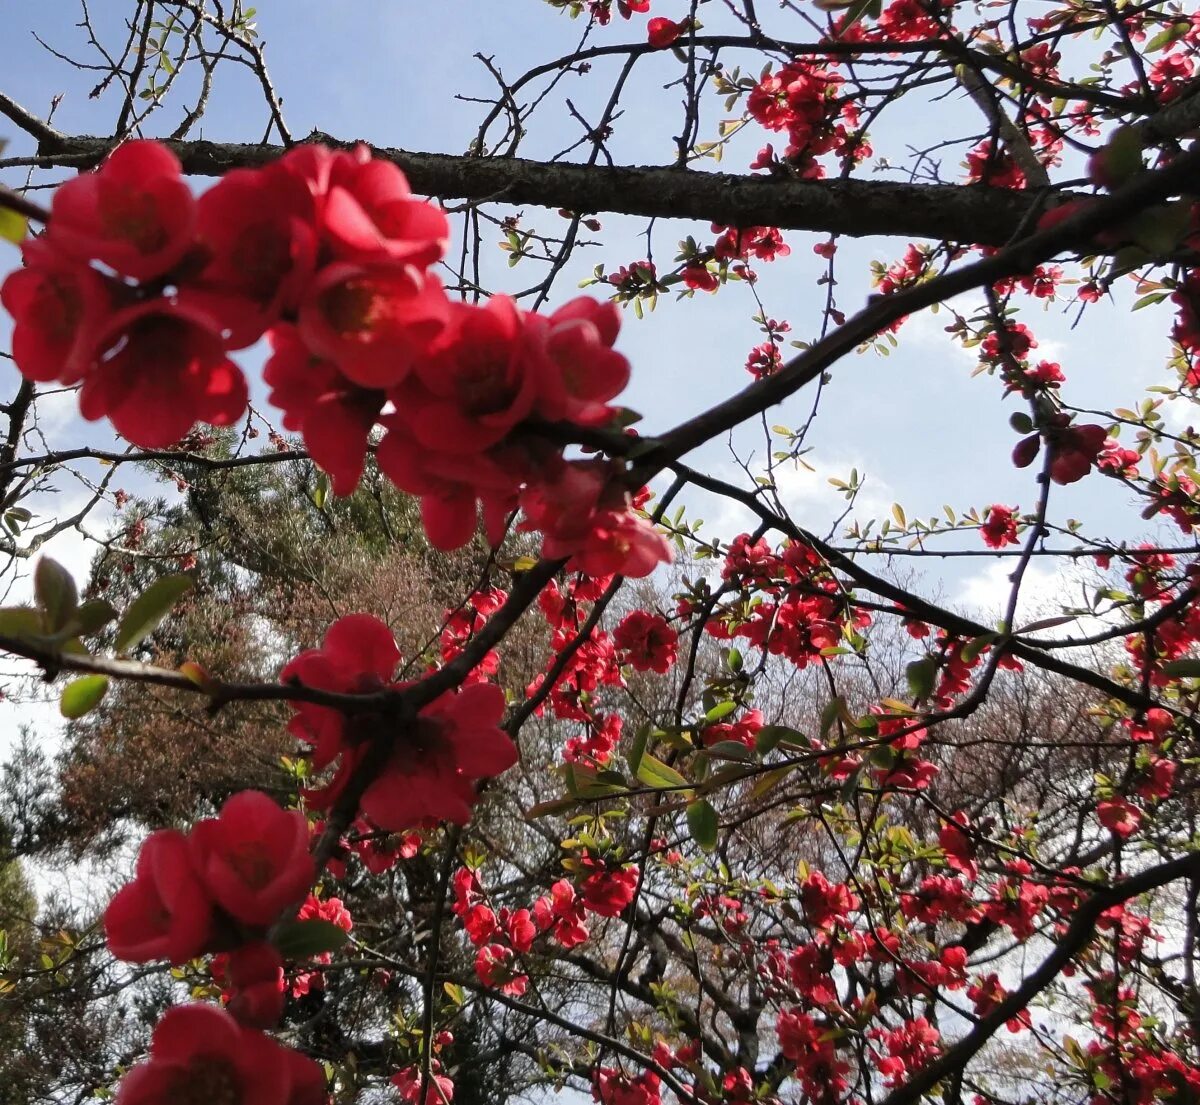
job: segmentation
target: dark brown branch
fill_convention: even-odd
[[[374,148],[374,154],[403,168],[416,192],[448,200],[468,200],[661,218],[690,219],[727,225],[761,225],[851,236],[885,235],[1001,246],[1012,238],[1041,204],[1049,206],[1082,196],[1075,193],[1041,194],[975,186],[905,184],[854,179],[807,181],[662,168],[547,163],[515,158],[488,158],[413,152],[391,148]],[[190,175],[220,176],[233,168],[265,165],[285,152],[280,146],[166,141]],[[40,143],[39,154],[56,164],[97,164],[114,145],[110,138],[70,137]],[[333,146],[351,145],[316,132],[310,138]]]

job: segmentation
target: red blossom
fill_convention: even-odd
[[[1016,509],[996,504],[989,507],[985,520],[980,528],[984,542],[988,547],[999,549],[1011,544],[1017,544]]]
[[[43,239],[31,239],[21,245],[25,267],[12,272],[0,287],[0,302],[13,317],[12,355],[23,377],[38,383],[56,381],[65,385],[76,384],[91,367],[94,338],[114,307],[114,291],[100,274],[83,263],[52,249]]]
[[[477,976],[484,985],[507,995],[520,997],[526,991],[528,984],[528,976],[522,973],[514,966],[515,954],[512,949],[500,944],[492,943],[479,948],[475,961],[475,968]]]
[[[243,791],[226,801],[218,818],[199,821],[189,836],[189,850],[194,865],[217,904],[238,921],[251,926],[267,926],[276,920],[287,906],[298,904],[314,879],[314,864],[308,853],[308,825],[303,813],[283,810],[269,797],[257,791]]]
[[[84,374],[79,410],[88,421],[107,416],[117,431],[133,444],[148,448],[163,448],[181,440],[199,420],[221,426],[231,425],[245,412],[249,395],[243,374],[225,355],[225,343],[212,319],[194,308],[165,300],[152,300],[114,313],[93,340],[94,362]]]
[[[175,830],[159,830],[145,839],[138,855],[135,879],[116,893],[105,912],[104,925],[109,949],[117,958],[130,962],[146,962],[164,958],[175,965],[184,963],[206,950],[213,935],[213,905],[210,895],[190,862],[188,844],[183,834]]]
[[[604,861],[585,856],[580,862],[588,873],[577,886],[584,906],[590,911],[604,917],[618,917],[633,899],[639,880],[639,868],[633,864],[611,867]]]
[[[278,952],[268,943],[258,942],[245,945],[228,954],[214,957],[211,968],[214,978],[218,979],[226,992],[223,996],[230,1013],[243,1027],[269,1029],[277,1024],[284,1008],[286,989],[282,961]]]
[[[83,261],[96,260],[122,276],[141,281],[161,277],[177,265],[192,246],[196,219],[196,202],[182,176],[180,162],[166,147],[154,141],[138,140],[120,144],[97,170],[81,174],[59,186],[53,199],[48,242],[56,249]]]
[[[620,623],[614,633],[614,642],[624,655],[624,661],[640,671],[655,671],[664,675],[674,663],[677,655],[678,634],[661,616],[638,610],[631,612]]]
[[[208,1105],[219,1101],[223,1105],[316,1105],[324,1100],[325,1074],[315,1061],[283,1047],[259,1031],[241,1027],[232,1016],[214,1005],[190,1004],[167,1009],[154,1031],[148,1059],[134,1067],[123,1079],[116,1100],[118,1105],[163,1105],[164,1101],[187,1105]]]
[[[678,22],[662,17],[656,17],[649,20],[647,26],[647,36],[649,44],[658,49],[669,47],[687,31],[690,21],[685,19]]]

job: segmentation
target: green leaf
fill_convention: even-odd
[[[650,754],[643,754],[636,770],[636,776],[646,786],[658,789],[688,787],[688,781],[676,770]]]
[[[752,750],[738,740],[723,740],[706,747],[705,753],[710,756],[721,759],[732,760],[743,763],[754,763],[754,756]]]
[[[698,799],[688,804],[686,811],[687,822],[692,838],[703,851],[709,852],[716,846],[718,833],[718,821],[716,813],[710,803],[703,799]]]
[[[935,657],[928,656],[910,663],[906,666],[906,678],[911,695],[914,699],[921,700],[926,698],[933,692],[937,670],[937,662]]]
[[[1010,415],[1009,422],[1010,426],[1018,433],[1026,436],[1034,431],[1034,424],[1032,418],[1025,412],[1017,411]]]
[[[845,703],[841,696],[835,696],[823,709],[820,719],[820,734],[822,738],[826,737],[832,728],[835,721],[846,709]]]
[[[102,599],[96,599],[83,603],[76,611],[70,627],[76,635],[88,636],[94,634],[117,617],[117,611],[110,603]]]
[[[796,769],[792,764],[766,773],[758,779],[751,791],[750,799],[756,799],[767,793],[781,782]]]
[[[28,218],[8,208],[0,208],[0,238],[15,244],[19,243],[26,237],[28,230]]]
[[[24,638],[42,636],[45,632],[42,612],[30,607],[0,607],[0,635],[16,638]]]
[[[647,723],[640,727],[626,756],[626,760],[630,770],[636,775],[647,746],[651,730],[651,725]]]
[[[325,504],[327,500],[331,485],[330,476],[321,470],[311,496],[312,501],[318,510],[323,510]]]
[[[106,693],[109,683],[108,677],[103,675],[88,675],[75,680],[65,686],[60,699],[60,711],[63,717],[70,719],[77,719],[85,715],[98,705]]]
[[[724,701],[718,703],[708,710],[705,716],[705,722],[709,724],[715,723],[732,714],[737,708],[737,703],[733,701]]]
[[[272,933],[271,942],[283,957],[289,959],[304,959],[324,953],[336,951],[347,942],[348,934],[338,926],[324,919],[313,919],[287,921],[276,926]]]
[[[968,664],[972,664],[982,652],[1000,638],[1000,633],[989,632],[974,638],[964,645],[960,655],[962,660]]]
[[[34,581],[35,597],[38,605],[46,614],[47,627],[53,632],[63,629],[67,625],[78,606],[78,593],[73,578],[60,564],[48,557],[42,556],[35,570]]]
[[[576,807],[578,803],[575,798],[567,797],[538,803],[528,809],[523,816],[529,821],[535,820],[543,817],[565,812]]]
[[[1014,631],[1018,635],[1065,625],[1077,620],[1076,615],[1061,615],[1040,619],[1022,626]]]
[[[443,984],[443,990],[449,999],[457,1006],[463,1006],[465,999],[465,993],[462,986],[446,980]]]
[[[808,748],[807,738],[800,731],[784,725],[767,725],[762,727],[755,736],[755,749],[760,755],[764,756],[782,743],[789,747]]]
[[[1184,659],[1168,662],[1162,666],[1162,672],[1169,676],[1181,678],[1200,678],[1200,659]]]
[[[129,651],[157,628],[182,596],[193,587],[193,578],[182,574],[171,574],[158,579],[131,604],[119,624],[114,648],[118,654]]]

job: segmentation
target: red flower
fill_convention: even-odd
[[[613,349],[620,327],[620,310],[614,302],[578,297],[565,304],[546,319],[545,346],[546,352],[555,368],[544,381],[537,405],[540,415],[551,420],[564,420],[583,425],[598,425],[609,421],[616,412],[606,404],[624,389],[630,378],[629,361]]]
[[[424,386],[423,392],[410,387],[398,393],[394,399],[416,442],[424,448],[445,452],[475,452],[498,442],[531,412],[550,367],[538,342],[529,334],[527,323],[513,301],[505,296],[493,296],[484,307],[454,305],[450,327],[429,356],[418,361],[415,374]]]
[[[85,264],[66,257],[49,246],[44,239],[31,239],[22,244],[25,267],[10,274],[0,287],[0,301],[15,321],[12,339],[12,354],[19,370],[26,378],[35,382],[55,381],[68,385],[77,383],[90,366],[93,337],[113,309],[113,296],[104,278]]]
[[[225,427],[236,421],[245,410],[249,396],[242,372],[226,357],[223,339],[209,316],[183,304],[159,298],[115,313],[95,340],[94,350],[98,359],[84,378],[79,407],[85,419],[93,421],[107,415],[118,433],[137,446],[163,448],[182,439],[198,420]]]
[[[543,930],[550,929],[555,940],[563,947],[568,949],[586,941],[589,935],[582,901],[578,898],[571,883],[564,879],[557,882],[551,887],[550,895],[539,898],[534,905],[533,914],[538,927]]]
[[[432,1073],[425,1088],[423,1105],[444,1105],[454,1100],[454,1084],[451,1078],[438,1072],[440,1067],[436,1058],[432,1063]],[[392,1077],[391,1082],[398,1090],[402,1100],[412,1105],[416,1105],[421,1099],[422,1071],[420,1066],[415,1065],[404,1068]]]
[[[385,623],[368,614],[353,614],[338,619],[327,630],[320,649],[306,650],[289,662],[280,673],[280,681],[341,693],[364,693],[390,685],[401,656],[392,633]],[[313,746],[312,761],[316,770],[323,770],[348,747],[362,738],[354,732],[355,720],[334,709],[307,703],[291,703],[296,713],[288,727],[293,735]]]
[[[404,173],[393,163],[374,158],[368,146],[359,143],[352,151],[336,151],[314,145],[299,146],[281,158],[280,166],[305,182],[316,201],[326,248],[338,259],[360,261],[387,259],[420,267],[431,265],[444,255],[449,236],[449,223],[439,207],[413,196]]]
[[[128,962],[146,962],[162,958],[177,966],[201,954],[208,947],[212,933],[212,903],[206,890],[190,863],[186,838],[177,830],[161,830],[151,834],[142,844],[137,861],[135,879],[116,893],[105,912],[104,923],[108,946],[113,955]]]
[[[220,970],[222,986],[228,993],[228,1011],[243,1027],[267,1029],[277,1024],[284,1008],[286,986],[281,958],[275,948],[264,942],[246,944],[224,957],[215,957],[211,968],[215,978]],[[218,968],[218,959],[223,960]]]
[[[272,389],[268,397],[271,403],[284,411],[283,425],[286,429],[300,432],[311,457],[329,476],[334,494],[345,495],[352,492],[360,480],[365,463],[370,432],[377,420],[386,398],[383,391],[365,389],[353,383],[331,363],[311,355],[294,326],[279,324],[271,330],[269,338],[273,351],[263,370],[264,382]]]
[[[210,894],[223,909],[239,921],[249,925],[266,926],[275,921],[286,907],[298,903],[305,895],[314,878],[314,864],[308,853],[308,826],[303,813],[283,810],[267,795],[252,790],[237,793],[224,804],[218,818],[201,820],[192,830],[189,840],[190,855]]]
[[[618,917],[634,898],[639,878],[639,868],[632,864],[611,869],[604,861],[585,856],[581,862],[586,870],[592,871],[577,886],[585,907],[592,912],[604,917]]]
[[[283,1047],[259,1031],[241,1027],[231,1015],[213,1005],[191,1004],[167,1009],[153,1033],[148,1060],[135,1066],[122,1080],[116,1105],[162,1105],[166,1102],[188,1105],[314,1105],[323,1100],[325,1080],[323,1071],[315,1061]]]
[[[846,884],[831,884],[821,872],[813,872],[801,883],[801,901],[807,921],[815,928],[832,928],[835,923],[844,921],[850,912],[858,907],[859,901]]]
[[[299,311],[300,333],[313,354],[334,362],[344,375],[365,388],[385,388],[400,383],[446,325],[451,307],[437,279],[407,264],[387,260],[367,263],[337,262],[319,270]]]
[[[627,615],[618,626],[614,634],[614,644],[625,653],[624,660],[640,671],[653,670],[664,675],[675,662],[677,653],[678,633],[662,617],[638,610]]]
[[[380,827],[394,831],[444,819],[465,825],[476,798],[477,780],[498,775],[517,762],[516,747],[499,726],[505,707],[504,691],[494,685],[478,683],[463,687],[458,693],[443,695],[421,711],[412,729],[396,736],[390,760],[362,797],[361,810]]]
[[[612,1068],[600,1067],[594,1072],[593,1098],[603,1105],[660,1105],[660,1079],[656,1073],[648,1071],[634,1078]]]
[[[277,163],[258,169],[232,170],[198,199],[197,236],[207,261],[196,276],[185,283],[181,295],[211,313],[230,333],[228,347],[236,349],[252,344],[285,310],[294,311],[315,269],[317,249],[314,201],[303,181]]]
[[[421,498],[422,523],[430,543],[445,552],[466,544],[476,533],[481,502],[485,532],[494,545],[501,539],[508,514],[515,508],[517,490],[530,463],[522,450],[501,445],[484,452],[438,452],[420,447],[413,439],[406,417],[398,414],[386,416],[383,421],[390,431],[380,444],[375,457],[380,467],[399,488]]]
[[[143,282],[164,275],[177,264],[192,245],[196,214],[195,199],[182,177],[180,162],[165,146],[153,141],[130,141],[117,148],[96,171],[84,173],[62,184],[55,193],[47,240],[52,246],[82,260],[96,260],[120,274]]]
[[[1143,816],[1141,810],[1122,797],[1118,796],[1100,802],[1097,807],[1098,818],[1103,825],[1121,838],[1126,838],[1133,834],[1141,824]]]
[[[1061,486],[1076,482],[1088,474],[1103,448],[1107,439],[1107,430],[1102,426],[1090,424],[1081,426],[1070,426],[1056,433],[1050,441],[1053,452],[1050,468],[1050,478]]]
[[[716,291],[719,286],[719,279],[714,273],[710,272],[705,265],[697,263],[685,266],[680,275],[688,288],[693,290]]]
[[[476,955],[475,966],[476,974],[484,985],[511,996],[521,996],[528,987],[528,976],[520,972],[515,966],[515,954],[512,949],[499,944],[490,944],[480,948]]]
[[[444,819],[465,823],[476,798],[475,783],[482,778],[497,775],[517,761],[515,745],[498,726],[505,709],[504,693],[492,684],[476,683],[440,697],[424,708],[411,726],[391,736],[391,758],[362,796],[361,811],[379,827],[393,832]],[[382,622],[368,615],[349,615],[332,624],[320,649],[303,652],[283,669],[281,680],[329,690],[358,693],[389,687],[400,655],[390,631]],[[292,704],[297,713],[289,728],[294,735],[314,746],[313,764],[319,771],[341,757],[334,781],[313,800],[332,802],[340,792],[373,737],[380,738],[385,719],[373,714],[348,717],[333,709],[306,704]]]
[[[689,21],[684,20],[677,23],[667,18],[661,17],[650,18],[647,25],[648,41],[651,46],[659,49],[669,47],[687,30]]]
[[[999,549],[1011,544],[1017,543],[1017,535],[1015,509],[996,504],[989,507],[987,515],[980,529],[984,542],[988,547]]]

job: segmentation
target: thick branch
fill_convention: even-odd
[[[392,148],[374,148],[374,154],[403,168],[416,192],[449,200],[469,200],[662,218],[684,218],[729,225],[762,225],[852,236],[886,235],[993,245],[1003,245],[1026,225],[1032,210],[1081,196],[1062,192],[1053,196],[977,186],[907,184],[849,179],[806,181],[650,167],[597,166],[411,152]],[[189,174],[217,176],[235,168],[266,164],[284,152],[280,146],[167,141]],[[98,162],[114,145],[108,138],[69,137],[40,143],[39,153],[53,162],[76,166]],[[310,137],[331,145],[350,145],[319,133]]]

